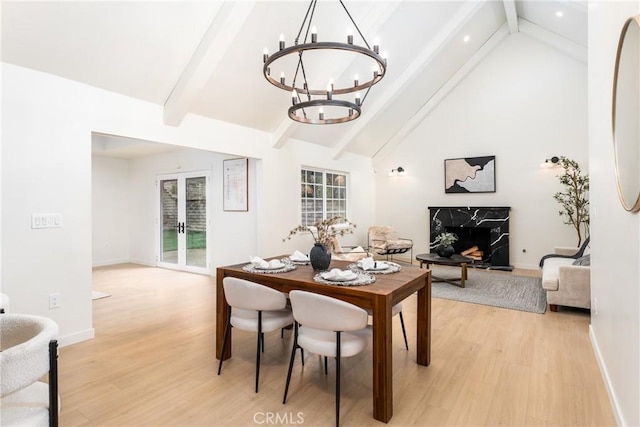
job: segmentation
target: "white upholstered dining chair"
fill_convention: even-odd
[[[223,358],[229,338],[231,326],[238,329],[257,333],[256,358],[255,392],[257,393],[259,387],[260,355],[264,348],[264,333],[274,331],[290,325],[294,322],[291,310],[287,305],[286,295],[281,292],[253,282],[233,277],[224,277],[223,282],[225,297],[231,309],[226,323],[221,356],[219,361],[218,376],[221,373]]]
[[[289,293],[294,319],[294,339],[283,399],[283,404],[286,402],[296,351],[298,347],[326,357],[336,358],[335,420],[338,427],[340,415],[340,374],[341,358],[353,356],[361,352],[366,348],[367,340],[367,328],[368,316],[367,311],[352,304],[330,297],[309,292],[293,290]]]

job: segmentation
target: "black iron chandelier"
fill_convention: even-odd
[[[317,0],[311,0],[304,18],[293,45],[286,47],[284,36],[280,35],[279,50],[270,56],[266,48],[263,54],[263,75],[273,85],[291,93],[292,105],[288,110],[288,116],[294,121],[311,124],[327,124],[344,123],[357,119],[361,114],[361,108],[372,86],[380,81],[386,74],[387,60],[381,56],[377,43],[371,48],[345,6],[341,0],[340,4],[365,46],[354,45],[354,34],[347,34],[346,43],[338,42],[318,41],[318,34],[316,28],[312,26]],[[340,58],[339,52],[351,54],[358,59],[358,65],[368,64],[370,71],[360,72],[347,81],[338,82],[327,76],[318,76],[328,69],[327,65],[337,61],[324,56],[320,59],[308,61],[306,68],[304,60],[317,53],[329,53]],[[291,82],[287,81],[283,70],[277,79],[270,74],[272,69],[284,69],[287,64],[290,68],[289,76],[293,75]],[[358,76],[368,74],[373,73],[361,82]],[[300,44],[301,36],[305,37]]]

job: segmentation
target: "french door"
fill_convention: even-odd
[[[159,196],[158,234],[159,248],[157,259],[158,266],[205,274],[210,273],[210,262],[208,254],[207,238],[209,234],[208,201],[208,188],[210,181],[208,172],[191,172],[184,173],[161,175],[157,177],[157,185]]]

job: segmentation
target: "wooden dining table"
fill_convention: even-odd
[[[318,272],[314,271],[310,265],[300,265],[294,270],[284,273],[256,273],[243,270],[247,262],[218,268],[216,274],[217,290],[216,315],[216,356],[225,360],[232,356],[231,338],[222,355],[224,331],[230,308],[225,298],[223,284],[224,277],[235,277],[259,283],[286,293],[295,290],[304,290],[340,299],[372,311],[373,325],[373,418],[387,423],[393,415],[393,384],[392,335],[392,307],[417,291],[416,336],[416,363],[427,367],[430,362],[431,324],[431,278],[430,271],[412,266],[404,266],[396,273],[375,275],[375,283],[362,286],[344,286],[330,285],[314,281],[314,277]],[[332,260],[330,268],[346,269],[350,262]],[[273,257],[280,259],[286,256]]]

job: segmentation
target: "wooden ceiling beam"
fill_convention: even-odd
[[[358,134],[391,102],[410,86],[415,79],[437,56],[452,38],[458,37],[461,30],[476,14],[486,3],[486,1],[475,1],[469,3],[446,25],[444,29],[419,52],[416,58],[376,101],[374,104],[368,105],[363,114],[334,147],[333,158],[337,159],[345,153]]]
[[[255,6],[256,1],[224,1],[218,10],[208,29],[164,104],[164,124],[178,127],[192,106],[194,100],[199,96],[227,51],[232,47],[232,43]]]
[[[507,20],[510,35],[519,32],[518,19],[517,9],[516,5],[515,0],[503,0],[503,3]]]
[[[364,34],[375,34],[386,24],[389,18],[400,4],[399,0],[391,2],[386,2],[379,7],[372,9],[370,14],[359,24]],[[298,123],[293,121],[287,115],[282,121],[272,136],[272,143],[273,148],[281,148],[286,142],[295,129]],[[337,67],[331,75],[338,76],[343,75],[355,59],[345,63]]]
[[[427,102],[383,145],[373,157],[374,165],[378,163],[398,146],[439,104],[443,100],[447,97],[486,56],[500,43],[509,36],[508,24],[505,24],[492,35],[474,54]]]

